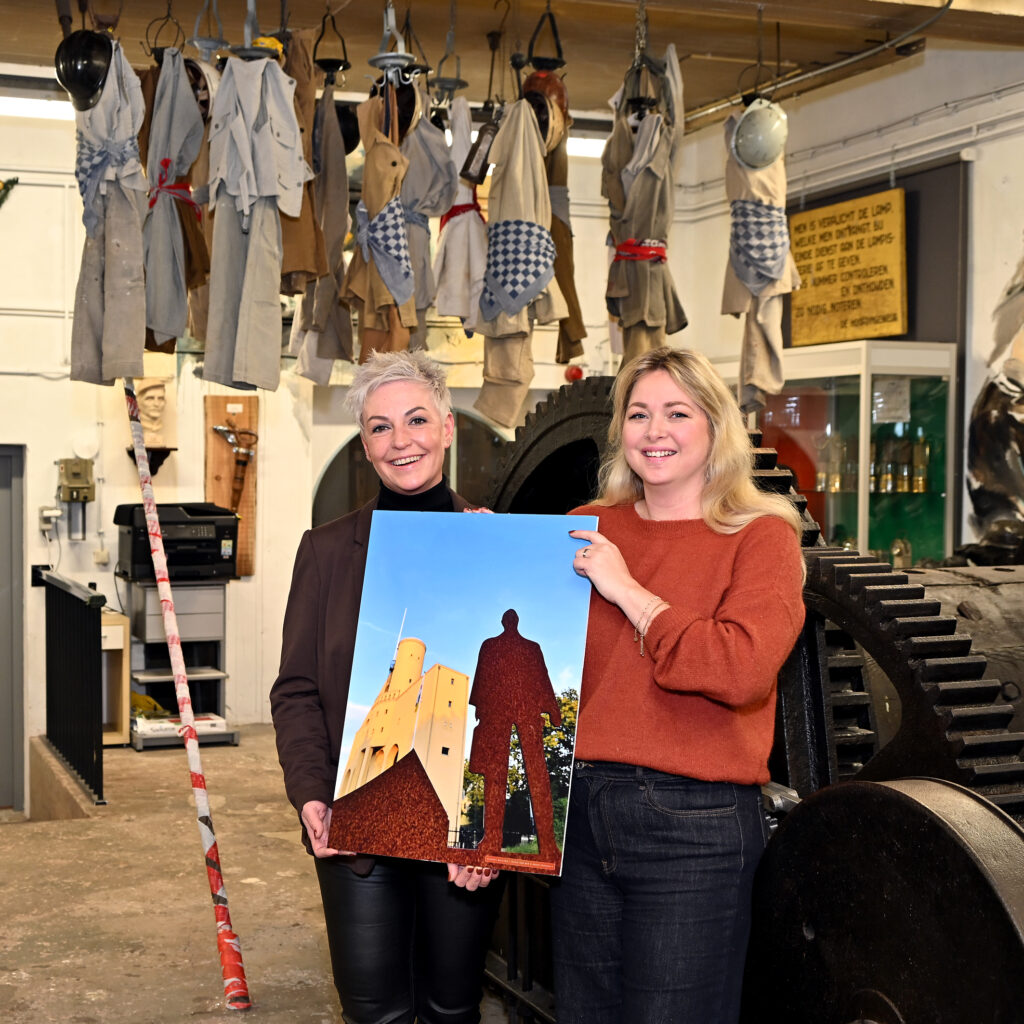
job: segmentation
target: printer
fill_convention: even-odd
[[[167,563],[169,579],[190,580],[237,578],[236,567],[238,516],[229,509],[205,503],[161,504],[157,508]],[[155,578],[150,551],[150,543],[143,504],[118,505],[113,516],[119,533],[117,575],[132,581],[151,581]]]

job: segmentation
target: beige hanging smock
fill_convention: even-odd
[[[505,427],[512,427],[519,421],[534,373],[532,349],[532,322],[548,323],[563,319],[568,313],[565,301],[554,277],[552,265],[550,279],[539,293],[520,304],[501,309],[490,319],[477,323],[477,330],[485,336],[483,386],[473,406],[480,412]],[[510,106],[493,141],[489,156],[494,168],[488,201],[488,231],[493,235],[496,227],[505,223],[519,221],[540,229],[550,237],[551,206],[544,160],[543,142],[534,112],[527,100],[520,100]],[[493,272],[495,253],[492,237],[488,254],[488,273]],[[488,289],[485,285],[482,303],[487,299]]]
[[[411,328],[417,325],[414,294],[398,306],[373,261],[364,256],[361,246],[357,245],[350,261],[341,296],[357,313],[361,363],[367,359],[372,351],[394,351],[408,349]],[[408,164],[395,141],[382,132],[384,100],[376,95],[359,104],[357,115],[365,156],[362,181],[362,197],[369,219],[373,220],[387,204],[398,197]],[[392,133],[397,137],[397,109],[393,103],[390,121]]]
[[[726,266],[722,305],[722,314],[745,315],[744,332],[741,351],[739,404],[744,413],[763,409],[766,394],[779,394],[785,381],[781,361],[783,346],[781,325],[785,295],[800,287],[800,277],[790,252],[781,276],[767,284],[756,296],[740,280],[730,261]],[[737,200],[753,201],[785,209],[787,182],[784,158],[780,157],[767,167],[755,170],[743,167],[733,155],[730,143],[738,118],[731,116],[724,127],[727,153],[725,176],[726,197],[730,203]]]
[[[282,253],[281,292],[286,295],[299,295],[305,292],[307,286],[328,272],[324,238],[315,214],[313,184],[312,179],[304,185],[299,215],[294,217],[281,213]],[[303,157],[310,166],[313,162],[313,127],[316,103],[316,85],[313,59],[314,29],[290,31],[283,71],[295,81],[294,108],[299,127]]]
[[[327,84],[318,103],[314,123],[313,169],[316,175],[314,186],[315,212],[324,235],[329,273],[309,285],[295,316],[290,339],[290,352],[297,356],[296,372],[323,385],[329,384],[334,359],[353,360],[353,335],[350,309],[338,300],[345,274],[344,245],[349,226],[349,186],[343,138],[336,113],[333,84]]]

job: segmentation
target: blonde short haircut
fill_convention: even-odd
[[[742,415],[733,395],[707,358],[696,351],[661,347],[638,356],[620,370],[612,389],[613,411],[608,434],[609,448],[600,470],[598,505],[611,505],[635,502],[643,497],[643,481],[628,465],[622,446],[622,431],[632,392],[639,378],[663,369],[705,414],[710,428],[710,446],[702,498],[702,517],[709,528],[721,533],[734,533],[759,516],[774,515],[788,523],[800,539],[802,530],[799,513],[787,497],[758,490],[753,477],[754,452]]]
[[[374,352],[354,373],[353,380],[346,397],[347,407],[362,429],[364,406],[369,395],[385,384],[397,382],[409,382],[421,384],[429,391],[443,420],[451,411],[451,398],[444,369],[421,351],[397,351],[393,352]]]

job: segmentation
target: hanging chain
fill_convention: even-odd
[[[647,23],[646,0],[638,0],[636,11],[635,38],[635,58],[639,58],[647,49]]]
[[[455,53],[456,2],[456,0],[451,0],[450,7],[449,26],[446,41],[445,58]]]
[[[764,4],[758,4],[757,11],[757,55],[758,77],[763,66],[763,16]]]

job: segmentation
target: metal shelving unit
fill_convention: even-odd
[[[174,581],[175,610],[189,684],[198,740],[201,744],[224,743],[239,744],[239,732],[229,727],[225,717],[225,684],[228,677],[225,666],[226,581]],[[177,712],[173,673],[169,661],[159,597],[155,582],[132,581],[129,586],[127,614],[130,622],[131,640],[130,680],[132,689],[155,700],[176,718]],[[152,747],[178,745],[182,743],[175,724],[167,719],[139,719],[133,716],[130,741],[137,751]]]

